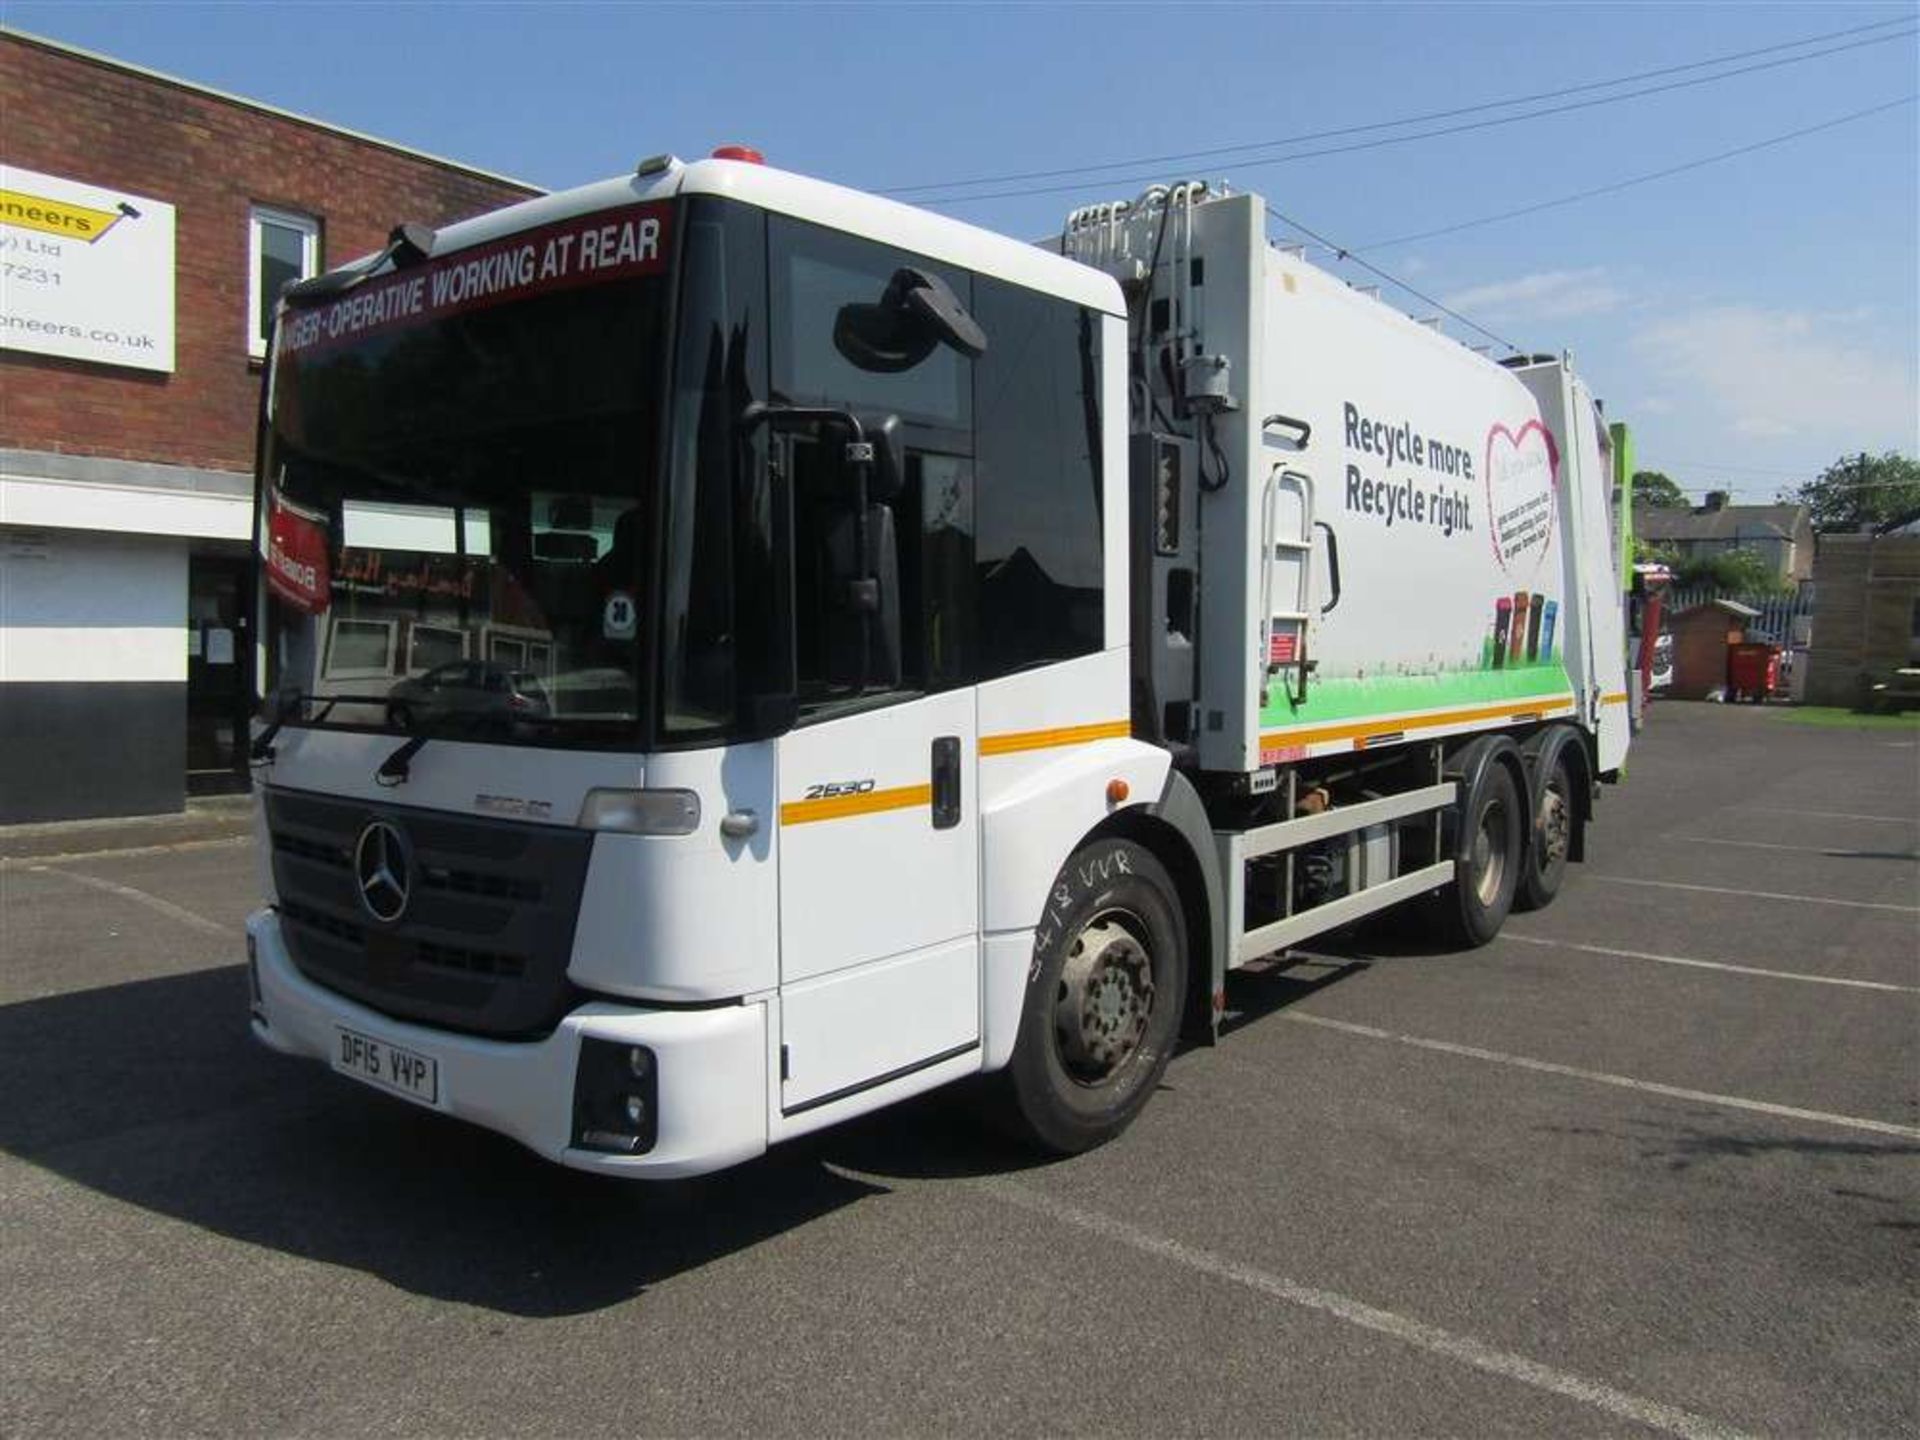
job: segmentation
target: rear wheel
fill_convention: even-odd
[[[1019,1033],[1008,1074],[1013,1113],[1023,1134],[1046,1150],[1067,1155],[1090,1149],[1120,1133],[1146,1105],[1171,1056],[1185,993],[1188,960],[1175,885],[1152,853],[1130,840],[1099,840],[1073,854],[1055,883],[1035,943]]]
[[[1460,816],[1462,843],[1456,860],[1452,902],[1445,910],[1449,930],[1464,947],[1477,947],[1494,939],[1513,905],[1524,853],[1522,825],[1523,809],[1511,771],[1503,763],[1488,763],[1481,771]]]
[[[1515,908],[1525,911],[1543,908],[1553,900],[1563,882],[1578,816],[1575,807],[1573,773],[1564,752],[1554,758],[1535,813],[1533,834],[1515,898]]]

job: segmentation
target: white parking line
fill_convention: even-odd
[[[1920,906],[1878,902],[1862,902],[1810,895],[1763,891],[1606,875],[1589,875],[1588,879],[1609,883],[1795,902],[1920,914]]]
[[[0,858],[0,870],[37,869],[45,865],[96,859],[130,858],[228,848],[235,848],[253,843],[252,836],[235,836],[87,851]]]
[[[67,881],[118,896],[201,931],[227,940],[243,934],[237,928],[221,925],[171,902],[135,888],[68,870],[37,865],[30,867],[32,873],[58,876]]]
[[[1679,1099],[1920,1141],[1920,1128],[1673,1086],[1435,1039],[1414,1036],[1288,1009],[1278,1013],[1284,1020],[1432,1051]]]
[[[1517,934],[1507,929],[1501,938],[1524,944],[1674,965],[1775,979],[1897,993],[1920,994],[1920,987],[1883,982],[1791,972],[1713,961],[1645,952]]]
[[[1846,812],[1831,812],[1767,806],[1744,806],[1740,808],[1766,813],[1788,815],[1799,817],[1832,818],[1873,822],[1920,825],[1920,815],[1897,816]]]
[[[1821,855],[1837,858],[1874,858],[1896,860],[1920,861],[1920,853],[1909,852],[1897,854],[1887,852],[1812,846],[1788,845],[1720,837],[1675,834],[1665,837],[1670,840],[1694,843],[1703,843],[1757,849]]]
[[[1683,1437],[1738,1437],[1743,1433],[1718,1422],[1495,1347],[1478,1340],[1329,1291],[1304,1284],[1046,1194],[1017,1182],[1002,1179],[977,1182],[977,1188],[1010,1204],[1212,1278],[1238,1285],[1294,1306],[1316,1311],[1487,1373],[1586,1404],[1623,1420]]]

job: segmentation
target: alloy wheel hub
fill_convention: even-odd
[[[1075,939],[1062,970],[1054,1019],[1064,1060],[1082,1078],[1100,1079],[1112,1073],[1138,1048],[1152,1010],[1155,993],[1149,956],[1133,934],[1114,920],[1099,920],[1083,929]]]

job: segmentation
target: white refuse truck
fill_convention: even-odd
[[[536,199],[435,232],[402,224],[380,254],[293,287],[280,304],[264,389],[258,481],[261,713],[253,748],[269,904],[248,923],[253,1034],[410,1102],[498,1130],[559,1163],[634,1178],[693,1175],[962,1077],[993,1075],[999,1102],[1045,1149],[1072,1153],[1117,1135],[1148,1101],[1179,1037],[1217,1033],[1228,972],[1405,901],[1460,945],[1488,941],[1513,907],[1548,904],[1629,744],[1620,544],[1608,500],[1626,466],[1624,437],[1561,358],[1494,363],[1267,242],[1261,199],[1194,182],[1079,211],[1040,247],[725,153]]]

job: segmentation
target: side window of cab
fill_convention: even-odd
[[[869,705],[964,685],[973,678],[973,416],[977,348],[966,344],[974,277],[921,256],[781,217],[769,221],[773,401],[848,410],[892,452],[892,463],[873,467],[865,509],[851,487],[843,450],[850,432],[831,423],[781,437],[792,481],[794,521],[794,614],[800,711],[803,722],[852,704]]]

